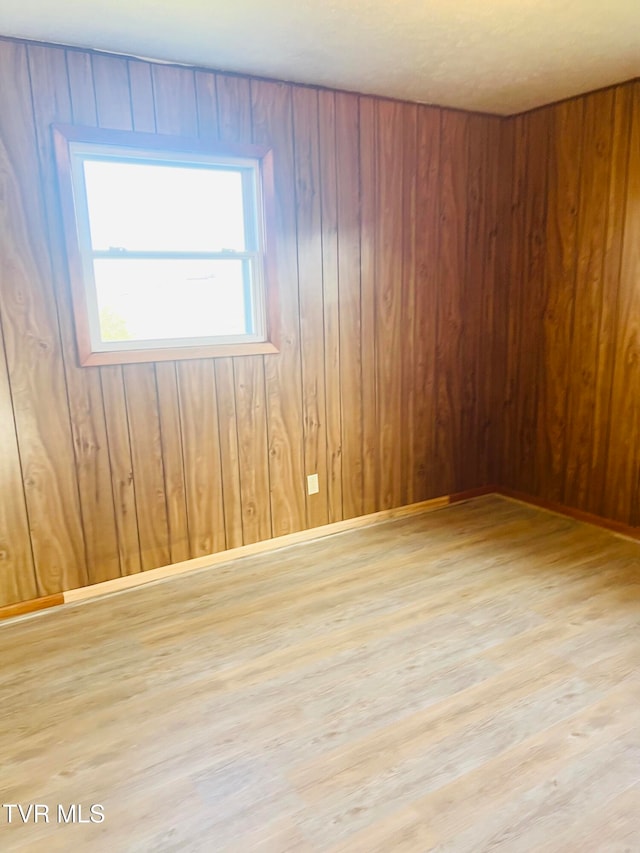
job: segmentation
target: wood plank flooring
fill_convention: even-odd
[[[7,823],[7,809],[0,808],[1,851],[332,851],[638,851],[640,842],[640,545],[598,528],[495,496],[487,496],[417,517],[396,520],[120,594],[0,625],[0,803],[47,804],[50,822]],[[57,805],[81,804],[85,821],[92,803],[104,806],[103,823],[57,824]]]

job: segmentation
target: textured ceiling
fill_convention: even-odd
[[[0,33],[301,82],[317,84],[461,108],[510,114],[640,75],[640,0],[323,0],[101,0],[0,0]]]

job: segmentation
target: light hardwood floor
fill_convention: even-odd
[[[0,850],[5,851],[355,851],[640,851],[640,545],[600,529],[490,495],[421,516],[386,523],[113,596],[0,625],[2,803],[48,804],[51,823],[7,824],[5,808],[0,811]],[[103,804],[105,819],[101,824],[56,825],[56,804]]]

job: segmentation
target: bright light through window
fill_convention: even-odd
[[[87,337],[90,354],[171,349],[180,359],[180,349],[266,342],[268,334],[265,287],[264,202],[260,158],[188,151],[158,150],[72,139],[66,134],[63,162],[69,172],[82,278],[82,308],[86,313],[86,328],[79,332],[79,345]],[[82,363],[109,363],[104,360]]]
[[[94,268],[101,341],[142,341],[237,336],[247,335],[251,320],[245,297],[243,262],[234,260],[95,259]]]
[[[189,168],[177,165],[111,161],[87,159],[83,162],[92,247],[99,250],[119,247],[132,251],[156,250],[193,251],[244,251],[246,246],[243,201],[242,173],[239,169]]]

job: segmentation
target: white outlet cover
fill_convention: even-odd
[[[307,476],[307,487],[308,495],[311,495],[319,493],[319,486],[318,473]]]

